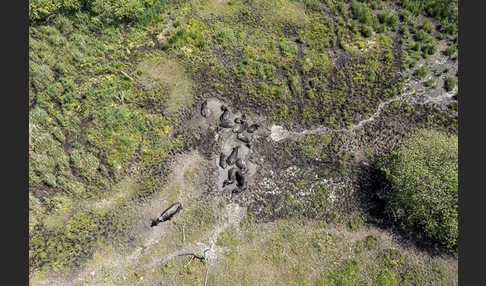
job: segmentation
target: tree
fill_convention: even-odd
[[[449,249],[457,246],[458,230],[458,140],[457,136],[448,136],[438,132],[429,130],[421,130],[411,137],[402,145],[381,161],[381,169],[390,185],[384,192],[383,196],[386,202],[386,212],[402,224],[406,230],[417,229],[424,232],[427,236],[440,242]]]

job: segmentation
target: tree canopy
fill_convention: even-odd
[[[448,136],[435,131],[421,130],[409,139],[383,161],[381,168],[390,184],[390,189],[386,191],[385,196],[387,203],[387,211],[402,222],[406,229],[418,228],[425,232],[428,236],[442,242],[446,247],[451,248],[457,246],[458,229],[458,136]]]

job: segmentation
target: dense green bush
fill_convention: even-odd
[[[372,31],[373,32],[371,27],[366,25],[363,25],[361,29],[361,33],[362,33],[364,37],[370,37],[372,35]]]
[[[458,1],[456,0],[400,0],[399,2],[401,6],[407,9],[416,15],[423,13],[429,16],[433,17],[437,19],[444,19],[449,18],[456,17],[457,13]]]
[[[61,10],[68,11],[73,11],[78,10],[88,1],[78,0],[29,0],[29,19],[32,21],[43,19],[51,15],[56,13]]]
[[[360,3],[354,0],[351,5],[351,10],[353,18],[353,19],[357,19],[360,23],[369,25],[373,23],[376,18],[372,11],[369,7],[362,3]]]
[[[116,0],[96,0],[92,1],[84,0],[29,0],[29,19],[34,22],[45,19],[50,16],[60,13],[83,11],[91,13],[95,16],[94,21],[110,22],[117,21],[132,20],[143,14],[144,10],[154,5],[157,0],[128,0],[124,1]]]
[[[447,247],[452,248],[457,245],[458,231],[458,141],[457,136],[448,136],[435,131],[421,130],[410,138],[401,146],[390,154],[383,162],[381,168],[390,184],[390,188],[384,193],[384,197],[387,202],[387,211],[400,221],[406,229],[417,228],[421,230],[430,237],[442,243]]]

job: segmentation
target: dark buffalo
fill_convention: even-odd
[[[219,126],[223,128],[232,128],[233,126],[230,122],[226,121],[222,121],[224,122],[220,122]]]
[[[242,170],[246,170],[246,165],[242,159],[240,158],[238,158],[235,163],[238,168]]]
[[[256,131],[260,126],[259,124],[254,124],[250,125],[247,129],[247,132],[252,133]]]
[[[207,117],[209,113],[209,110],[207,106],[207,100],[205,100],[201,105],[201,114],[203,117]]]
[[[237,146],[233,148],[232,152],[228,158],[227,157],[226,161],[228,165],[233,165],[235,162],[237,158],[238,154],[239,146]]]
[[[247,187],[245,184],[244,186],[238,187],[238,186],[233,189],[232,192],[232,193],[236,194],[240,193],[248,188]]]
[[[243,124],[247,122],[246,115],[244,114],[242,114],[242,116],[238,118],[235,118],[234,122],[239,124]]]
[[[220,117],[220,121],[223,122],[228,121],[230,113],[229,110],[225,110],[221,115]]]
[[[237,139],[238,139],[243,142],[249,144],[251,144],[251,137],[249,136],[245,136],[241,134],[237,134]]]
[[[221,153],[220,155],[219,162],[219,166],[223,169],[225,169],[227,166],[224,153]]]
[[[232,132],[233,131],[235,133],[241,133],[245,131],[247,127],[247,123],[246,122],[242,124],[241,124],[239,128],[233,128]]]
[[[151,226],[153,227],[157,225],[162,222],[169,220],[182,209],[182,204],[178,202],[174,203],[165,210],[159,217],[152,221],[152,222]]]
[[[233,167],[229,169],[228,172],[228,180],[233,181],[235,177],[235,172],[238,170],[234,167]]]
[[[227,179],[223,181],[223,183],[222,187],[224,188],[225,186],[233,184],[235,182],[233,180],[229,180]]]
[[[238,187],[241,187],[246,185],[246,179],[243,173],[238,170],[235,173],[235,177],[237,184]]]
[[[236,170],[238,170],[234,167],[233,167],[228,170],[228,179],[224,180],[223,183],[223,189],[226,185],[230,185],[234,183],[235,175],[234,175]]]

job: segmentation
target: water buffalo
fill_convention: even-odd
[[[177,202],[175,203],[174,203],[165,210],[159,217],[152,221],[151,227],[153,227],[157,225],[162,222],[169,220],[182,209],[182,204],[178,202]]]
[[[236,169],[237,168],[233,167],[228,170],[228,179],[224,180],[223,183],[223,189],[226,185],[230,185],[234,183],[235,175],[234,176]]]
[[[242,124],[241,124],[239,128],[233,128],[232,132],[233,131],[235,133],[241,133],[245,131],[247,127],[247,123],[246,122]]]
[[[224,153],[222,152],[220,155],[219,162],[219,166],[223,169],[225,169],[227,166]]]
[[[235,172],[238,170],[234,167],[233,167],[229,169],[228,172],[228,180],[233,181],[235,177]]]
[[[225,186],[233,184],[235,182],[233,180],[229,180],[227,179],[223,181],[223,183],[222,187],[224,188]]]
[[[243,142],[249,144],[251,143],[251,137],[249,136],[245,136],[241,134],[237,134],[237,139],[238,139]]]
[[[237,184],[237,186],[241,187],[246,185],[246,179],[243,173],[238,170],[235,173],[235,177]]]
[[[245,169],[246,171],[246,165],[242,159],[240,158],[238,158],[235,163],[238,168],[244,171]]]
[[[246,115],[244,114],[242,114],[242,116],[238,118],[235,118],[234,122],[240,124],[246,123],[247,122]]]
[[[238,186],[233,189],[232,192],[232,193],[237,194],[247,189],[247,187],[245,184],[244,186],[238,187]]]
[[[232,128],[233,126],[230,122],[226,121],[222,121],[224,122],[220,122],[219,126],[223,128]]]
[[[247,128],[247,132],[252,133],[254,132],[260,127],[259,124],[253,124],[251,125]]]
[[[228,158],[227,157],[226,161],[228,165],[233,165],[235,162],[237,158],[238,154],[239,146],[237,146],[233,148],[232,152]]]
[[[207,106],[207,100],[205,100],[201,105],[201,114],[203,117],[207,117],[209,113],[209,110]]]
[[[220,120],[221,122],[228,121],[230,113],[229,110],[225,110],[225,112],[224,110],[220,117]]]

